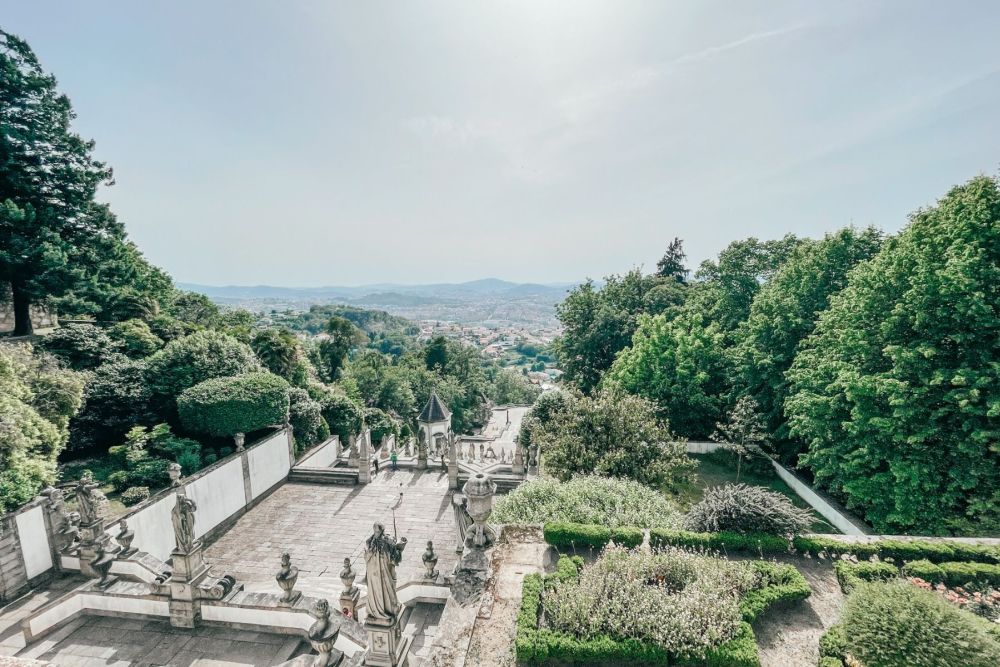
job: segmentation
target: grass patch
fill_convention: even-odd
[[[737,481],[735,458],[722,450],[708,454],[689,454],[698,464],[693,480],[676,484],[664,490],[667,496],[673,500],[682,512],[701,501],[707,489],[711,487],[740,482],[751,485],[764,487],[787,496],[795,506],[808,510],[814,516],[810,531],[817,533],[836,533],[840,532],[817,513],[784,482],[777,475],[773,470],[759,465],[749,466],[744,462],[740,475]]]

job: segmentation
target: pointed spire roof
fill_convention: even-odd
[[[428,423],[447,421],[450,419],[451,414],[450,412],[435,392],[432,392],[430,398],[418,417],[418,421]]]

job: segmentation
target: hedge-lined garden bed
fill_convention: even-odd
[[[751,623],[768,609],[806,599],[811,592],[806,580],[793,566],[759,561],[735,564],[701,555],[684,554],[683,559],[717,560],[719,569],[734,568],[749,576],[757,584],[742,593],[739,601],[737,626],[729,639],[707,649],[703,655],[682,656],[673,654],[664,646],[648,639],[615,637],[605,633],[589,636],[582,636],[550,627],[543,613],[545,596],[559,596],[558,586],[576,582],[582,576],[583,560],[561,556],[555,573],[545,576],[530,574],[523,580],[522,603],[517,620],[516,651],[519,665],[579,664],[650,665],[707,665],[711,667],[755,667],[761,664]],[[612,556],[622,558],[621,550]]]

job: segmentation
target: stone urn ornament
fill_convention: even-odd
[[[436,568],[438,558],[433,549],[433,542],[428,540],[426,550],[422,555],[421,559],[426,571],[425,574],[425,578],[431,580],[435,580],[439,574]]]
[[[310,613],[315,620],[307,632],[307,637],[313,650],[318,653],[313,662],[314,667],[326,667],[335,664],[334,655],[334,646],[339,634],[339,625],[333,623],[328,601],[324,599],[318,599]],[[336,655],[339,659],[339,650]]]
[[[122,550],[117,554],[117,558],[121,560],[128,559],[139,550],[131,546],[135,536],[135,532],[128,527],[126,519],[122,518],[118,523],[119,531],[116,536],[116,540],[121,546]]]
[[[468,479],[463,488],[463,493],[466,498],[467,510],[474,523],[467,538],[475,548],[485,548],[490,543],[486,528],[486,523],[492,512],[494,495],[496,491],[496,485],[486,473],[478,473]]]
[[[110,570],[115,559],[115,555],[107,553],[103,543],[97,543],[95,547],[96,551],[94,558],[90,562],[90,566],[100,575],[100,579],[96,584],[98,588],[103,590],[109,587],[118,577],[109,577]]]
[[[295,604],[301,596],[301,592],[293,590],[299,574],[299,569],[291,564],[291,558],[289,552],[284,552],[281,557],[281,567],[275,578],[279,586],[282,590],[283,594],[279,602],[283,606],[291,606]]]
[[[234,436],[234,440],[236,447],[236,451],[244,451],[245,435],[244,433],[236,433]]]

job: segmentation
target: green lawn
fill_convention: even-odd
[[[739,481],[751,485],[762,486],[786,495],[796,506],[811,510],[814,519],[811,531],[819,533],[836,533],[840,532],[819,515],[770,469],[759,465],[753,470],[747,470],[747,465],[744,461],[738,481],[735,460],[723,453],[717,452],[710,454],[690,454],[698,463],[695,478],[692,482],[680,484],[664,491],[677,503],[679,510],[684,511],[701,500],[707,488]]]

